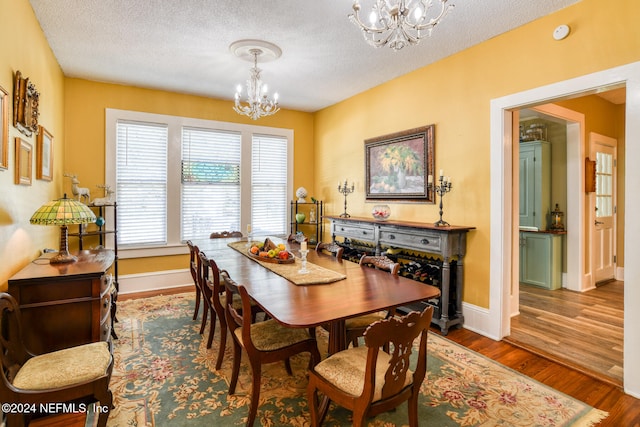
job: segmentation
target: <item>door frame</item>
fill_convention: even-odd
[[[630,141],[640,141],[640,121],[632,119],[640,116],[640,61],[629,64],[491,100],[490,137],[490,178],[492,190],[490,194],[491,217],[490,222],[490,303],[485,329],[490,336],[501,339],[510,333],[511,306],[510,301],[513,259],[512,236],[517,223],[512,216],[513,208],[513,123],[513,110],[548,103],[559,99],[587,95],[612,88],[625,86],[627,95],[625,129],[625,140]],[[640,323],[640,310],[624,310],[625,335],[624,340],[624,360],[640,360],[640,333],[632,334],[632,325]],[[640,235],[640,222],[631,220],[630,213],[640,209],[640,195],[631,190],[632,185],[626,185],[625,190],[625,236]],[[640,398],[640,365],[628,364],[624,371],[624,392]],[[640,243],[639,239],[624,238],[625,259],[640,259]],[[625,288],[624,302],[626,307],[632,307],[640,301],[640,286]],[[640,266],[632,262],[625,266],[625,279],[633,283],[640,283]],[[626,162],[631,165],[634,159],[640,159],[640,144],[629,143],[626,147]],[[584,178],[584,161],[568,163],[568,174],[577,172],[577,176]],[[625,167],[627,182],[640,182],[640,168]],[[583,218],[580,222],[584,227],[584,213],[580,212]],[[585,148],[580,147],[582,155]]]

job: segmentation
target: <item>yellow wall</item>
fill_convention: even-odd
[[[451,223],[478,227],[469,236],[464,301],[488,308],[489,282],[490,185],[489,128],[489,107],[491,99],[640,60],[640,38],[635,26],[640,14],[640,2],[633,0],[583,0],[575,5],[358,95],[314,114],[286,111],[260,121],[260,125],[295,129],[295,168],[294,189],[304,185],[310,193],[327,202],[326,214],[341,213],[343,199],[335,188],[337,181],[347,178],[356,182],[357,192],[349,196],[349,213],[368,217],[373,204],[364,201],[364,139],[430,124],[436,124],[435,142],[436,170],[443,169],[453,180],[453,191],[445,196],[445,219]],[[51,227],[30,226],[28,220],[33,211],[43,203],[70,191],[70,181],[62,176],[63,171],[76,173],[82,185],[97,191],[96,185],[104,183],[104,108],[114,108],[180,115],[213,120],[255,123],[233,113],[230,102],[186,95],[64,78],[44,38],[27,0],[0,0],[0,39],[6,41],[0,51],[0,85],[12,92],[13,73],[19,69],[34,82],[41,93],[40,121],[54,136],[54,182],[37,181],[30,187],[13,185],[13,140],[10,146],[10,168],[0,172],[0,277],[0,287],[6,286],[7,278],[37,256],[41,247],[57,247],[58,231]],[[120,273],[124,274],[185,267],[184,256],[122,261]],[[395,203],[391,205],[393,218],[430,222],[438,218],[436,205]],[[559,42],[552,39],[553,29],[560,24],[569,24],[573,30],[568,38]],[[10,126],[11,139],[19,134]],[[620,128],[622,113],[617,116]]]
[[[77,79],[65,79],[65,126],[67,137],[65,148],[65,171],[77,175],[81,185],[89,188],[92,193],[101,194],[96,186],[105,183],[105,109],[110,108],[229,122],[233,122],[291,129],[294,129],[294,189],[304,185],[312,195],[314,190],[313,173],[313,114],[286,110],[282,110],[275,115],[255,121],[235,113],[232,108],[232,102],[207,98],[119,85],[100,83]],[[137,259],[122,259],[119,264],[119,274],[128,274],[185,268],[188,261],[186,256],[169,256],[164,257]],[[71,193],[71,182],[67,177],[64,187],[65,191]],[[71,246],[76,243],[71,239]]]
[[[341,213],[341,197],[334,188],[338,180],[347,177],[356,181],[357,192],[349,197],[349,211],[352,215],[369,216],[372,203],[364,203],[364,139],[434,123],[436,127],[435,136],[436,170],[443,169],[453,180],[453,189],[444,199],[445,220],[453,224],[478,227],[469,234],[465,276],[464,301],[483,307],[489,306],[490,165],[490,101],[496,98],[640,60],[640,39],[636,24],[640,14],[640,2],[633,0],[618,0],[614,2],[583,0],[575,5],[375,88],[317,113],[315,122],[316,192],[327,201],[326,213]],[[392,217],[418,221],[434,221],[438,219],[437,205],[391,203]],[[572,29],[570,36],[562,41],[554,41],[551,33],[559,24],[568,24]]]
[[[59,244],[59,228],[30,225],[29,220],[34,211],[45,202],[61,196],[64,143],[65,139],[63,116],[64,104],[64,76],[43,35],[28,0],[0,0],[0,38],[2,46],[0,50],[0,84],[9,94],[9,168],[0,171],[0,290],[6,289],[8,278],[40,254],[40,249],[47,247],[57,248]],[[54,179],[50,182],[35,179],[36,136],[27,137],[13,127],[13,79],[16,71],[20,71],[24,77],[29,77],[39,93],[39,124],[45,127],[53,136]],[[14,185],[15,161],[15,137],[21,137],[33,146],[33,173],[31,186]]]

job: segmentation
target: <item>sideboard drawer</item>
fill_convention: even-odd
[[[442,248],[442,236],[437,233],[431,233],[420,230],[414,230],[410,232],[391,228],[381,227],[380,230],[379,240],[380,244],[417,250],[420,251],[440,253]]]
[[[371,241],[375,241],[375,233],[373,224],[359,223],[351,223],[347,224],[336,222],[334,231],[335,235],[356,239]]]

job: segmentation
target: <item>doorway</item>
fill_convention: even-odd
[[[600,92],[626,85],[625,139],[631,142],[640,138],[640,123],[635,123],[630,117],[640,116],[640,62],[629,64],[495,99],[491,101],[491,204],[491,216],[490,305],[486,315],[476,316],[482,323],[482,328],[489,336],[501,339],[509,334],[510,328],[514,246],[513,237],[516,225],[513,219],[512,181],[513,173],[513,127],[512,123],[513,111],[523,107]],[[625,214],[640,208],[640,195],[626,187],[624,191],[625,203],[624,252],[628,260],[640,255],[640,242],[628,237],[640,234],[640,223],[631,220],[630,214]],[[640,397],[640,367],[632,364],[624,370],[624,388],[627,393]],[[628,333],[624,336],[624,360],[636,360],[640,358],[640,338]],[[584,160],[567,162],[568,177],[575,176],[584,184]],[[624,305],[630,307],[640,302],[640,287],[627,287],[624,294]],[[627,282],[640,280],[640,266],[630,262],[625,265],[624,277]],[[627,333],[633,324],[640,322],[640,312],[627,309],[624,313],[624,323]],[[585,260],[582,256],[575,257],[569,254],[567,262],[577,264],[577,272],[580,283],[584,280]],[[576,226],[585,229],[585,211],[567,212],[567,221],[577,221]],[[625,159],[640,159],[640,145],[626,144]],[[640,182],[640,168],[626,167],[625,172],[626,182]],[[584,190],[581,186],[568,194],[582,195]],[[577,242],[583,246],[584,233],[578,233]],[[579,159],[585,159],[584,147],[580,147]],[[568,265],[568,275],[573,270]],[[568,276],[568,285],[572,280]]]
[[[514,117],[519,125],[519,143],[514,145],[514,180],[520,178],[512,199],[518,200],[520,258],[513,270],[519,269],[518,281],[514,283],[511,326],[510,334],[505,340],[590,374],[618,386],[622,385],[623,309],[622,299],[624,287],[622,281],[612,282],[596,291],[595,284],[599,264],[609,270],[613,279],[615,244],[614,222],[615,216],[615,152],[616,140],[591,132],[587,141],[581,140],[582,132],[567,132],[573,126],[583,129],[594,120],[574,111],[559,109],[554,103],[518,110]],[[582,199],[573,199],[578,206],[567,204],[567,164],[575,160],[576,147],[594,147],[587,153],[598,163],[593,172],[594,188],[587,188],[588,174]],[[586,209],[586,225],[594,225],[582,231],[572,226],[573,232],[585,233],[585,248],[564,245],[564,223],[552,221],[554,216],[562,217],[558,205],[564,210]],[[584,264],[587,269],[593,269],[591,276],[594,281],[585,281],[584,286],[569,286],[561,276],[567,269],[563,262],[568,253],[594,259]],[[600,105],[600,117],[608,111],[613,115],[617,114],[616,105],[625,104],[624,89],[614,89],[623,96],[608,97],[592,95],[573,99],[569,104],[583,111],[589,111],[584,105]],[[535,165],[535,174],[530,174],[531,164]],[[599,236],[597,231],[599,227],[603,230]],[[568,291],[568,287],[581,292]]]

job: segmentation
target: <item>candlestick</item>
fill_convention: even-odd
[[[351,187],[348,187],[348,183],[346,178],[343,185],[342,186],[339,182],[338,186],[338,191],[342,194],[344,194],[344,212],[339,216],[347,218],[351,216],[347,213],[347,196],[353,192],[355,187],[353,181]]]
[[[307,269],[307,258],[308,250],[300,250],[301,258],[301,267],[298,271],[298,273],[302,274],[306,274],[310,271],[308,270]],[[306,246],[306,242],[303,242],[305,245]]]
[[[442,170],[440,170],[439,183],[440,184],[436,185],[432,182],[428,182],[428,188],[433,190],[440,196],[439,211],[440,220],[436,222],[435,221],[434,225],[439,226],[449,226],[449,223],[443,220],[443,197],[447,192],[451,191],[452,186],[451,182],[451,178],[449,176],[445,177]]]

